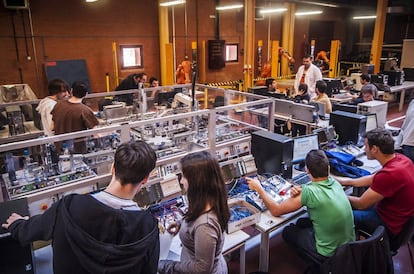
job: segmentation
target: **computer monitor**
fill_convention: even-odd
[[[249,93],[252,93],[257,95],[268,96],[268,88],[265,86],[253,86],[255,87],[250,87],[248,90]]]
[[[319,149],[318,135],[316,134],[312,134],[308,135],[305,135],[293,138],[293,151],[292,164],[298,164],[294,166],[296,170],[304,171],[305,163],[305,159],[308,152],[315,149]]]
[[[175,90],[165,92],[161,92],[156,95],[156,101],[158,105],[159,106],[164,105],[168,107],[171,107],[172,102],[173,103],[175,95],[179,92],[181,92],[181,90],[179,89],[173,89]]]
[[[333,126],[327,126],[329,127],[319,128],[312,131],[314,132],[312,133],[317,134],[320,147],[326,145],[334,140],[336,136],[336,134]]]
[[[336,94],[340,92],[341,89],[343,89],[343,87],[342,83],[340,79],[332,78],[323,78],[323,79],[327,85],[326,95],[327,94],[329,98],[330,96],[331,98],[332,94]]]
[[[290,179],[292,176],[292,167],[291,163],[293,146],[292,138],[286,136],[263,130],[259,130],[252,133],[251,150],[259,174],[266,174],[264,173],[282,175],[286,179]]]
[[[366,123],[367,117],[361,114],[357,114],[341,111],[335,111],[330,114],[329,124],[334,126],[336,132],[338,136],[338,144],[341,145],[352,143],[361,147],[363,144],[362,134],[366,131]]]
[[[342,111],[352,113],[357,113],[358,108],[357,105],[345,104],[333,104],[332,107],[332,111]]]
[[[377,117],[376,113],[368,113],[370,114],[366,114],[367,118],[366,125],[366,132],[370,131],[374,129],[378,128]]]
[[[283,115],[290,116],[291,114],[291,110],[293,106],[293,101],[286,100],[282,99],[276,99],[274,100],[275,104],[275,113]]]

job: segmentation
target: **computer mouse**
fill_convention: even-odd
[[[359,166],[363,166],[363,162],[359,160],[354,160],[353,163],[354,165]]]

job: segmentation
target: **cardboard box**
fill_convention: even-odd
[[[248,226],[253,225],[259,222],[260,220],[260,214],[261,214],[259,210],[245,201],[243,200],[229,200],[228,204],[230,209],[231,208],[236,206],[240,206],[244,208],[248,209],[251,214],[248,216],[239,220],[230,222],[229,220],[228,226],[227,233],[231,233],[239,230]]]

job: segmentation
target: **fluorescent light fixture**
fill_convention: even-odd
[[[313,15],[321,14],[324,13],[320,10],[316,10],[318,11],[313,11],[297,12],[294,14],[297,16]]]
[[[221,11],[225,10],[238,9],[243,8],[243,4],[234,4],[234,5],[218,6],[217,5],[216,10]]]
[[[166,7],[168,6],[172,6],[185,3],[187,1],[183,0],[176,0],[174,1],[169,1],[161,3],[160,2],[160,6]]]
[[[287,8],[266,8],[268,9],[263,9],[259,11],[262,14],[279,13],[287,11]]]
[[[299,2],[309,4],[322,6],[335,8],[339,7],[339,5],[327,3],[318,2],[308,1],[301,1]]]
[[[353,19],[355,20],[359,20],[372,19],[376,19],[376,15],[369,15],[365,16],[354,16]]]
[[[96,2],[99,0],[86,0],[87,3]]]

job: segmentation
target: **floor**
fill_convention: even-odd
[[[296,255],[294,251],[289,248],[283,240],[280,233],[276,233],[270,240],[270,250],[269,273],[275,274],[279,273],[288,274],[298,274],[303,273],[306,268],[305,263]],[[259,245],[260,239],[257,231],[253,227],[248,228],[244,231],[254,237],[246,243],[246,273],[258,272],[259,260]],[[36,250],[35,260],[36,262],[36,274],[49,274],[53,273],[51,262],[52,252],[50,246]],[[393,257],[395,274],[412,274],[413,270],[411,267],[409,253],[406,245],[405,247],[401,247],[397,255]],[[398,112],[398,104],[393,103],[389,105],[387,120],[394,119],[404,115],[408,105],[406,102],[402,112]],[[239,273],[239,261],[238,254],[233,253],[228,264],[230,274],[234,274]],[[403,120],[399,120],[391,124],[393,126],[400,127]]]

